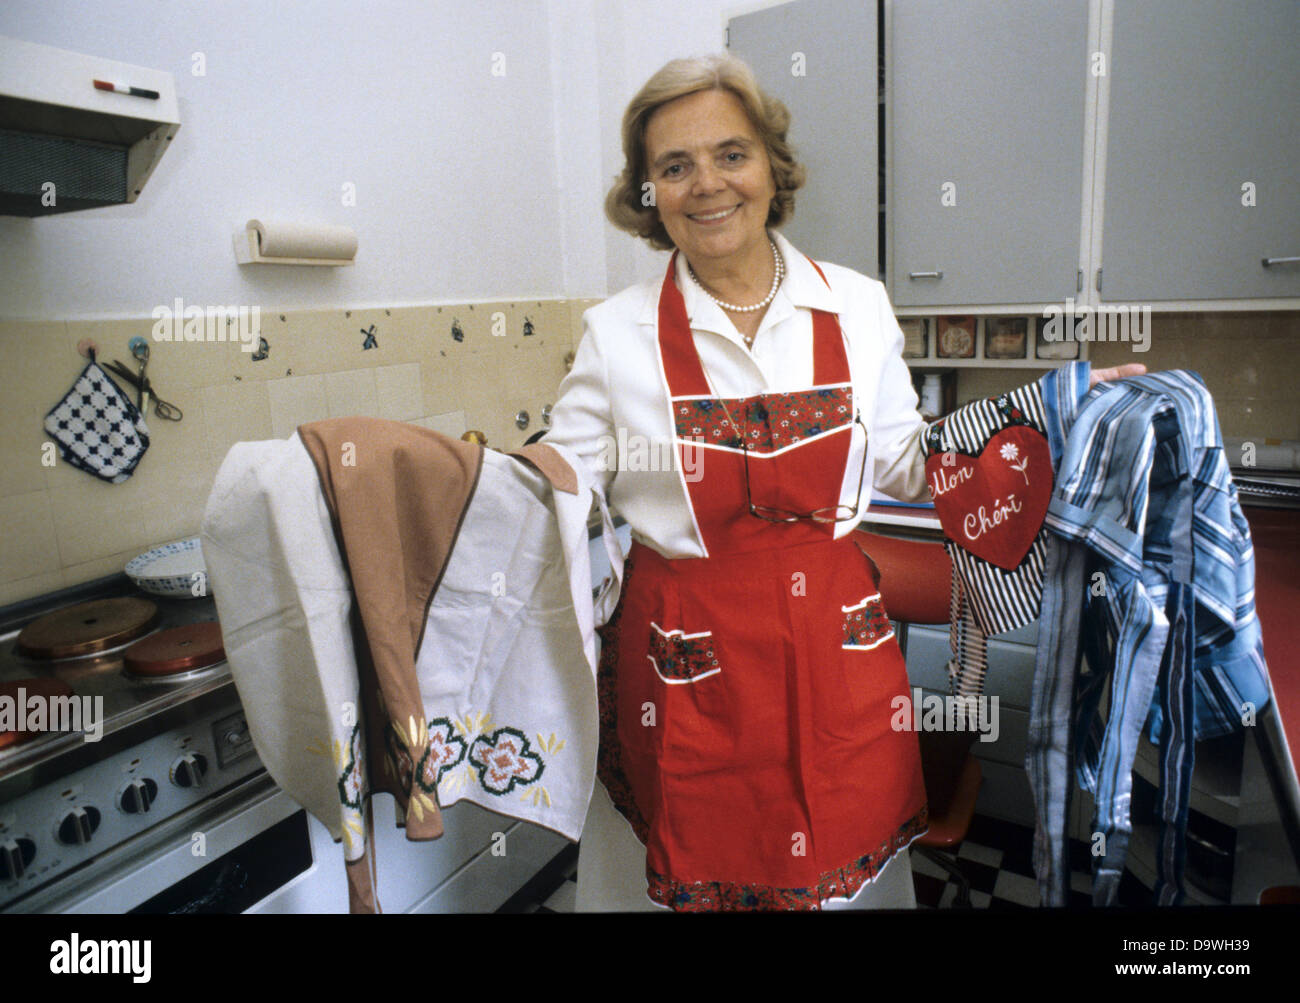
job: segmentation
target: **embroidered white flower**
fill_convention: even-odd
[[[1021,473],[1027,485],[1029,484],[1026,471],[1028,464],[1028,456],[1024,457],[1020,463],[1011,462],[1019,455],[1018,447],[1013,443],[1004,443],[1000,450],[1000,454],[1009,464],[1012,469]]]

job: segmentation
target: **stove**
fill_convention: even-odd
[[[149,853],[192,837],[198,820],[216,804],[228,805],[233,792],[267,783],[248,733],[241,706],[221,646],[213,598],[166,598],[142,593],[122,574],[0,609],[0,911],[46,911],[76,895],[78,887],[99,886],[147,863]]]

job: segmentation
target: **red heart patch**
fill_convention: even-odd
[[[930,455],[926,462],[927,483],[945,534],[963,549],[1008,572],[1019,567],[1043,524],[1054,484],[1048,441],[1040,432],[1026,425],[1006,427],[992,436],[977,459],[958,453]]]

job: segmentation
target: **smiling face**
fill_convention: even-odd
[[[681,97],[658,108],[646,123],[645,143],[648,180],[653,182],[658,215],[673,242],[697,268],[702,264],[749,267],[770,257],[765,226],[775,188],[767,152],[739,100],[727,90],[706,90]]]

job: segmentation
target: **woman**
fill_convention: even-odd
[[[612,222],[673,254],[665,275],[624,291],[586,313],[584,337],[553,413],[547,441],[566,443],[590,463],[635,536],[618,610],[602,633],[600,778],[619,813],[613,816],[599,784],[584,834],[579,869],[579,908],[637,908],[648,900],[671,909],[818,908],[837,904],[914,906],[905,847],[927,827],[917,736],[889,728],[891,700],[909,692],[905,668],[875,585],[872,565],[849,538],[874,486],[899,499],[926,498],[921,438],[925,427],[901,352],[902,337],[881,283],[842,267],[809,260],[773,229],[789,218],[803,173],[785,139],[790,115],[779,102],[761,93],[746,65],[728,55],[670,62],[631,101],[622,121],[625,169],[605,202]]]

